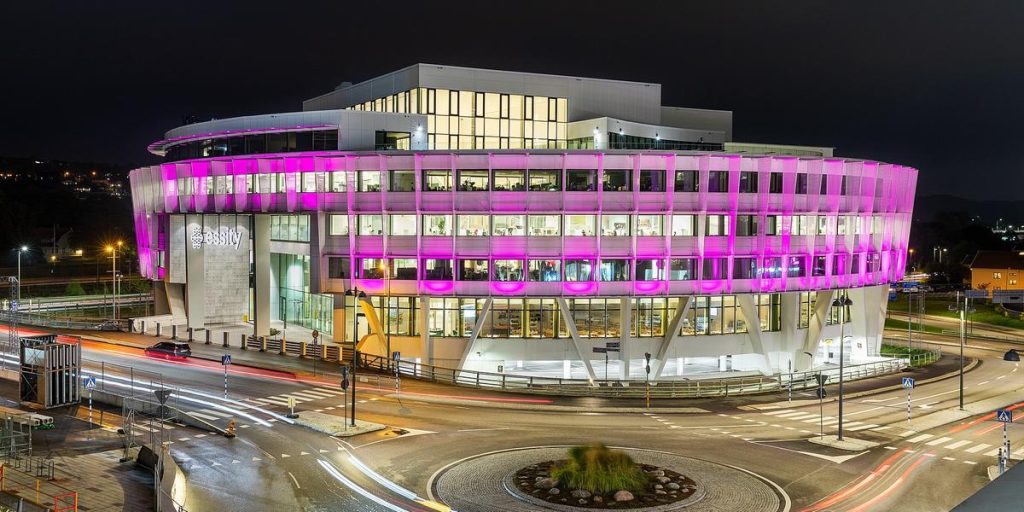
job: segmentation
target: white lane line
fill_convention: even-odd
[[[956,459],[952,457],[947,457],[949,456],[941,458],[944,460],[951,461],[955,461]]]
[[[265,404],[278,405],[288,406],[288,402],[285,400],[281,400],[273,398],[257,398],[253,400],[256,400]]]
[[[956,449],[966,445],[971,444],[972,441],[960,440],[946,446],[944,447],[947,449]]]
[[[831,426],[836,425],[840,422],[837,420],[828,420],[821,423],[821,424],[825,426]]]
[[[785,409],[781,410],[768,412],[763,412],[763,414],[770,415],[779,415],[786,414],[794,412],[793,410],[789,409]]]
[[[929,446],[938,446],[947,442],[948,442],[954,439],[950,437],[939,437],[941,438],[934,439],[924,443]]]
[[[826,420],[824,421],[830,420],[835,418],[830,416],[824,416],[822,417],[818,416],[820,417],[815,417],[811,419],[805,420],[802,421],[805,423],[817,423],[821,420]]]
[[[998,455],[1001,449],[1002,448],[995,448],[983,454],[985,456],[989,456],[989,457]]]
[[[934,437],[932,434],[921,434],[917,436],[906,440],[907,442],[911,443],[915,443]]]
[[[205,414],[216,416],[222,418],[228,418],[233,417],[229,414],[209,409],[202,409],[201,412]]]
[[[901,434],[900,433],[900,437],[907,437],[909,436],[917,433],[917,431],[913,430],[908,430]],[[877,430],[882,430],[880,429],[874,429]]]
[[[491,431],[508,430],[508,427],[502,427],[498,428],[482,428],[466,429],[462,429],[456,431],[458,432],[470,432]]]
[[[878,427],[878,425],[874,424],[866,424],[851,428],[848,430],[852,431],[859,431],[869,429],[876,427]]]
[[[870,412],[881,409],[885,408],[880,406],[878,407],[874,407],[846,414],[847,417],[865,413]]]
[[[884,448],[888,450],[897,450],[898,448],[891,446],[885,446]]]
[[[327,393],[335,395],[342,395],[348,393],[345,391],[338,390],[331,388],[321,387],[317,387],[313,390],[320,393]]]
[[[186,412],[187,415],[203,419],[209,421],[216,421],[220,419],[220,418],[193,411],[188,411],[190,412]]]
[[[798,411],[794,412],[790,412],[783,414],[779,414],[778,417],[783,418],[794,418],[800,416],[804,416],[808,414],[807,412],[801,411]]]
[[[301,487],[298,482],[295,476],[290,472],[288,472],[289,475],[293,481],[297,489],[301,489]]]
[[[281,399],[287,401],[288,398],[294,398],[298,402],[303,402],[310,401],[313,399],[296,396],[298,395],[280,394],[282,395],[277,395],[273,398]]]
[[[964,464],[974,465],[978,464],[974,461],[965,461],[967,460],[963,461]]]
[[[984,381],[976,384],[976,386],[981,386],[986,384],[990,382],[988,381]]]
[[[332,395],[324,393],[320,393],[310,390],[293,391],[292,394],[300,396],[307,397],[315,399],[323,399],[332,398],[336,395]]]
[[[991,446],[991,445],[984,443],[978,443],[978,444],[972,447],[965,450],[964,451],[968,453],[977,453],[982,450]]]
[[[995,378],[998,380],[1000,380],[1006,378],[1006,375],[1001,375]]]

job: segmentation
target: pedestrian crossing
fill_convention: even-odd
[[[782,410],[762,411],[764,415],[771,416],[773,420],[781,419],[815,425],[819,424],[826,427],[835,426],[840,422],[837,417],[804,411],[799,411],[788,409],[780,409]],[[881,426],[877,424],[857,421],[844,421],[844,431],[852,431],[873,430],[880,431],[889,428],[888,426]]]

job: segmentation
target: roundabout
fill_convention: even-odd
[[[677,475],[689,482],[681,486],[675,500],[669,503],[659,502],[653,493],[640,495],[634,499],[618,502],[613,499],[594,501],[594,496],[575,494],[569,489],[560,490],[553,499],[538,489],[530,490],[531,485],[519,485],[524,469],[539,467],[565,457],[567,446],[535,446],[483,453],[450,463],[435,473],[428,482],[430,497],[457,510],[491,511],[498,512],[532,510],[574,511],[604,509],[661,512],[679,510],[706,512],[741,510],[753,512],[789,511],[790,501],[788,495],[774,483],[751,472],[725,465],[663,451],[621,447],[615,448],[627,454],[652,475],[651,468],[658,468],[665,484],[674,483],[669,475]],[[662,497],[670,497],[666,487]]]

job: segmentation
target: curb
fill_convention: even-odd
[[[739,409],[750,410],[764,410],[777,409],[781,407],[795,407],[816,404],[820,402],[827,403],[836,402],[839,397],[832,397],[821,400],[800,400],[777,402],[767,404],[757,405],[740,406]],[[844,394],[844,399],[860,398],[861,397],[902,389],[902,385],[897,384],[884,387]],[[950,372],[916,382],[915,385],[932,383],[955,377],[960,374],[958,369]],[[973,359],[964,368],[964,374],[970,371],[980,364],[980,359]],[[778,405],[784,402],[784,406]]]
[[[427,396],[403,395],[402,399],[431,403],[449,405],[484,407],[499,409],[520,410],[542,412],[558,412],[581,413],[589,412],[612,413],[625,413],[629,414],[642,413],[671,414],[701,414],[713,412],[702,408],[694,407],[667,407],[655,408],[633,407],[598,407],[551,405],[535,405],[499,402],[483,399],[479,400],[439,398]],[[400,396],[394,393],[383,396],[389,398],[396,398]]]

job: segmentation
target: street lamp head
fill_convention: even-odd
[[[123,245],[123,241],[119,240],[117,242],[117,246],[120,247]]]
[[[113,252],[113,246],[109,245],[108,244],[105,248],[106,251],[109,252]]]
[[[26,252],[28,251],[28,247],[24,245],[19,248],[20,252]]]

